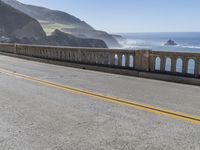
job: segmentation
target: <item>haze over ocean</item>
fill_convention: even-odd
[[[190,52],[200,52],[200,32],[185,32],[180,33],[176,32],[173,32],[169,33],[121,33],[122,36],[127,37],[125,38],[127,39],[120,43],[126,48],[130,49],[135,48],[133,49],[146,48],[156,50],[167,51],[171,51]],[[169,39],[173,40],[179,45],[175,46],[166,46],[164,45]]]

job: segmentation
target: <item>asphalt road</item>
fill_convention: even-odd
[[[191,150],[200,150],[200,125],[186,120],[157,113],[151,112],[145,109],[130,107],[123,104],[105,100],[90,95],[63,89],[20,77],[16,73],[27,75],[36,79],[45,80],[66,86],[71,86],[81,90],[94,92],[139,103],[190,115],[200,117],[200,87],[139,78],[123,76],[59,66],[30,61],[0,55],[0,146],[0,150],[94,150]],[[5,74],[6,71],[11,71],[11,74]]]

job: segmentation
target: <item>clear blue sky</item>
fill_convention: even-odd
[[[43,6],[50,8],[64,11],[73,15],[85,21],[91,25],[95,28],[100,30],[104,30],[110,32],[173,32],[200,32],[200,0],[18,0],[25,3]]]

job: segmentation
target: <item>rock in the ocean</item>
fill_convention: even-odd
[[[174,46],[178,44],[176,42],[172,40],[168,40],[165,44],[165,46]]]

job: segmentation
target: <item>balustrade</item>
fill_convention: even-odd
[[[151,62],[150,60],[151,66],[151,71],[159,71],[164,73],[167,71],[168,73],[177,74],[177,73],[183,75],[189,76],[193,76],[197,78],[200,76],[200,65],[199,61],[200,57],[200,53],[188,53],[170,52],[160,52],[152,51],[151,54]],[[168,61],[165,60],[170,59],[171,61],[171,69],[166,70],[166,66],[170,67],[169,66]],[[157,58],[160,58],[160,69],[158,69],[158,62],[159,62]],[[157,69],[156,67],[157,65]],[[165,66],[165,70],[164,68]]]
[[[101,65],[110,67],[114,66],[120,68],[142,70],[140,71],[158,72],[172,74],[191,76],[198,78],[200,77],[200,53],[192,53],[170,52],[166,52],[146,50],[136,50],[138,51],[130,50],[109,49],[89,48],[80,48],[64,47],[42,46],[23,45],[17,44],[0,44],[0,51],[2,52],[13,53],[21,55],[51,59],[73,62],[89,64],[94,65]]]

